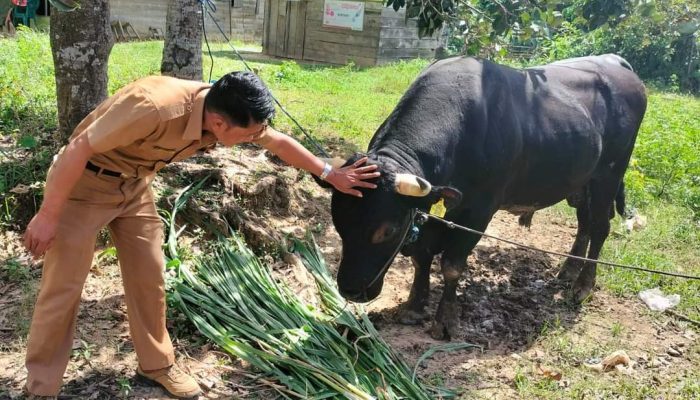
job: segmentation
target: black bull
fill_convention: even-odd
[[[332,199],[332,216],[343,245],[337,280],[341,294],[351,301],[369,301],[380,294],[386,271],[404,242],[414,209],[427,210],[442,197],[448,205],[446,219],[481,231],[485,230],[495,212],[500,209],[521,215],[521,222],[528,223],[534,211],[550,206],[564,199],[577,210],[578,230],[570,254],[597,259],[609,231],[616,197],[618,213],[624,211],[624,191],[622,182],[646,108],[645,88],[628,63],[615,54],[566,60],[544,66],[519,70],[473,58],[454,58],[435,62],[421,73],[371,140],[368,150],[369,162],[379,165],[382,175],[375,190],[365,190],[362,199],[335,192]],[[408,302],[401,308],[400,319],[405,323],[420,322],[428,301],[430,268],[434,255],[442,253],[441,266],[445,286],[431,330],[433,338],[453,337],[458,326],[459,306],[456,299],[456,285],[466,266],[466,259],[481,237],[477,235],[449,229],[437,222],[427,222],[416,242],[403,248],[404,254],[411,255],[415,268],[415,276]],[[567,259],[558,277],[573,281],[573,294],[579,301],[588,296],[595,284],[596,265]]]

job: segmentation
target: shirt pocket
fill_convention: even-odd
[[[139,149],[142,154],[142,157],[147,160],[169,162],[173,159],[180,149],[168,147],[167,145],[163,145],[156,143],[146,141],[139,145]]]

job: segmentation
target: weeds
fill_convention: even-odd
[[[120,396],[124,398],[126,398],[131,394],[132,390],[131,383],[129,379],[124,377],[117,379],[118,391]]]
[[[104,265],[113,263],[117,261],[117,251],[115,247],[108,247],[101,251],[97,256],[97,264],[101,264]]]
[[[85,361],[85,363],[90,364],[92,355],[95,348],[94,344],[90,344],[83,340],[80,340],[80,346],[74,349],[72,354],[75,359],[81,359]]]
[[[623,327],[619,322],[614,322],[612,325],[611,330],[611,334],[613,338],[615,338],[620,337],[624,328]]]
[[[31,270],[25,265],[19,261],[15,257],[5,261],[0,267],[0,277],[4,277],[2,279],[8,282],[21,283],[28,281],[32,278]]]

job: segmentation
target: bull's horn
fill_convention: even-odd
[[[322,161],[329,164],[335,169],[341,168],[346,162],[347,161],[343,159],[338,157],[333,157],[335,158],[321,158]]]
[[[423,178],[410,174],[396,174],[395,181],[395,189],[397,193],[404,195],[418,197],[423,197],[428,195],[431,191],[432,187],[430,183]]]

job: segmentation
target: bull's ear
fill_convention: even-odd
[[[444,200],[446,209],[450,210],[458,206],[461,201],[462,197],[462,193],[457,189],[452,187],[446,186],[437,186],[432,188],[430,195],[433,204],[437,202],[442,199]]]

